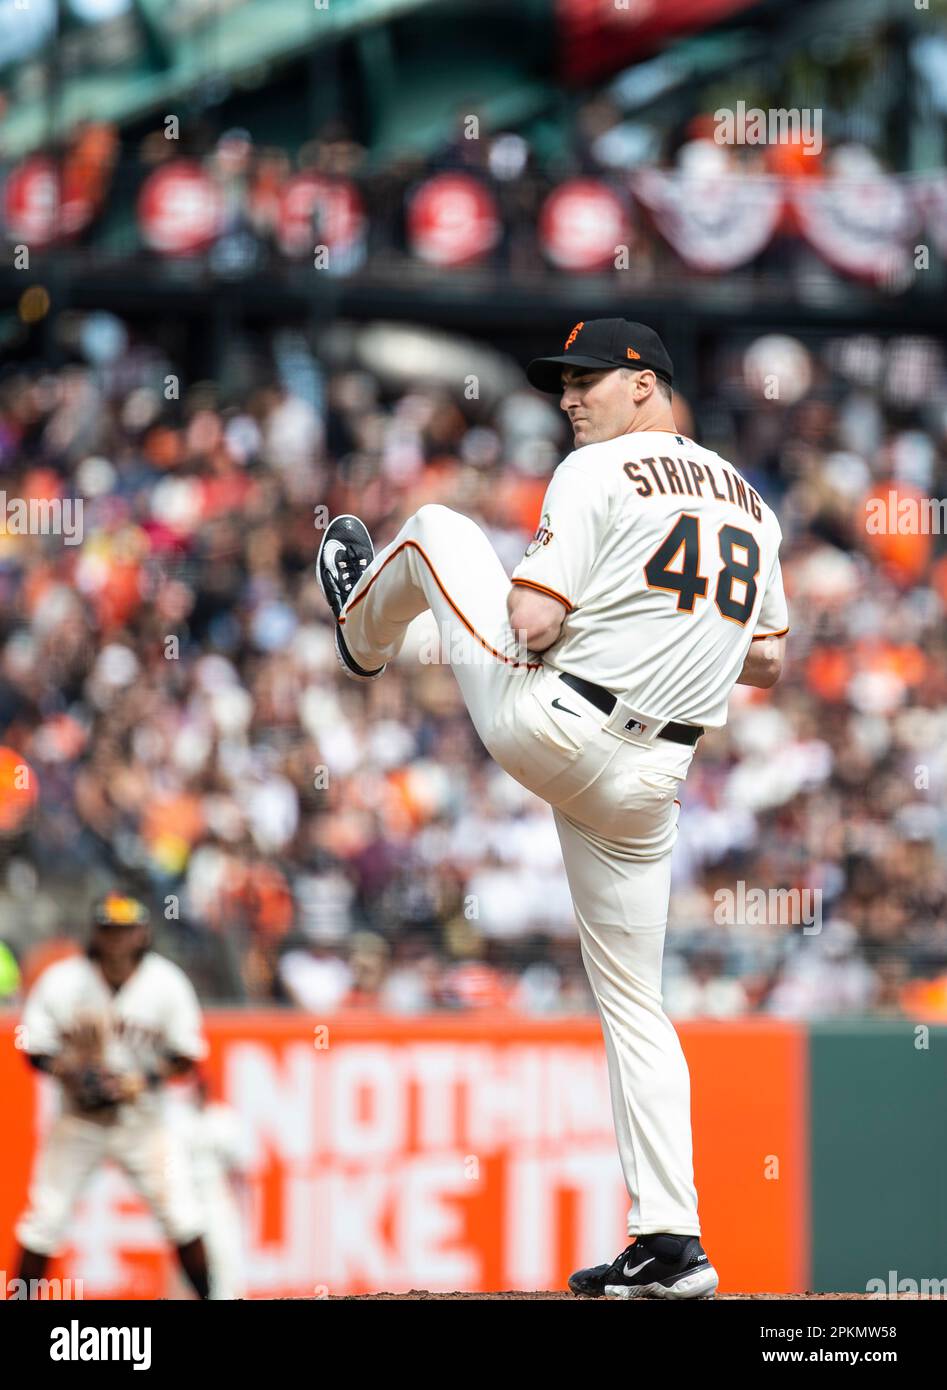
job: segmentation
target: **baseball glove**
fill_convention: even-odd
[[[81,1111],[88,1113],[101,1112],[112,1108],[118,1104],[122,1097],[118,1078],[110,1071],[100,1066],[91,1065],[84,1068],[77,1075],[72,1091],[76,1104]]]

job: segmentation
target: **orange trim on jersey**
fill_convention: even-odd
[[[522,586],[531,588],[537,591],[552,597],[564,605],[569,612],[573,611],[573,604],[557,592],[537,582],[526,579],[514,577],[511,582]]]
[[[349,609],[354,608],[363,600],[383,570],[404,548],[411,547],[416,549],[429,568],[434,579],[443,596],[460,621],[472,636],[479,642],[482,647],[498,660],[516,667],[526,666],[528,670],[542,668],[543,662],[518,662],[497,652],[477,631],[453,601],[441,581],[430,559],[419,544],[413,540],[406,540],[389,556],[361,592],[350,602]],[[340,626],[346,622],[347,613],[338,619]]]
[[[787,628],[777,632],[756,634],[752,637],[752,641],[762,640],[771,637],[781,637],[787,635],[790,629],[787,626]]]

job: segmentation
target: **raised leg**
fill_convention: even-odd
[[[505,605],[511,582],[486,535],[474,521],[444,506],[433,504],[422,506],[405,524],[394,541],[379,552],[354,589],[340,616],[345,643],[355,660],[366,669],[376,668],[395,657],[401,649],[409,623],[428,608],[436,620],[440,644],[448,657],[479,736],[489,749],[496,713],[513,680],[541,667],[540,661],[527,662],[524,653],[517,651]]]

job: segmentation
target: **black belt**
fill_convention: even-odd
[[[566,672],[560,672],[559,676],[566,684],[608,716],[612,713],[617,702],[616,697],[602,687]],[[670,722],[665,724],[657,737],[680,744],[693,746],[705,732],[704,727],[675,722]]]

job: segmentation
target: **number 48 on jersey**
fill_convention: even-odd
[[[688,513],[680,516],[643,568],[648,586],[678,594],[677,612],[693,613],[696,600],[708,595],[708,578],[700,573],[701,539],[699,517]],[[714,594],[714,602],[723,617],[742,626],[749,620],[755,605],[760,564],[759,543],[749,531],[726,523],[717,532],[717,547],[721,564]],[[682,551],[681,562],[674,564]]]

